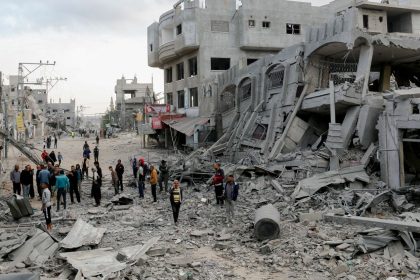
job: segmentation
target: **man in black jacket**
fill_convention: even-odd
[[[75,166],[71,166],[71,170],[67,175],[68,178],[70,183],[70,197],[72,205],[74,202],[74,198],[73,194],[77,195],[76,196],[77,202],[80,203],[80,193],[78,188],[78,184],[76,171]]]
[[[21,173],[20,180],[23,187],[23,196],[29,198],[30,194],[30,189],[31,181],[33,181],[33,176],[30,171],[30,167],[28,164],[23,171]]]
[[[123,189],[123,178],[124,168],[123,164],[122,164],[120,159],[119,159],[117,164],[115,168],[116,174],[117,172],[118,182],[117,187],[121,186],[119,187],[122,187],[120,189],[122,193]]]

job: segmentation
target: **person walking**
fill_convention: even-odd
[[[115,195],[119,194],[118,183],[118,178],[117,174],[111,165],[110,167],[109,165],[109,170],[111,174],[111,181],[112,185],[114,188],[115,193],[114,193]]]
[[[61,165],[62,160],[63,162],[63,157],[59,151],[57,155],[58,164],[59,168]]]
[[[100,206],[101,196],[101,188],[102,182],[101,178],[97,172],[98,171],[94,168],[92,168],[92,174],[93,172],[92,179],[93,177],[92,184],[92,191],[91,196],[94,198],[95,202],[95,207],[96,207]]]
[[[169,168],[166,161],[164,160],[162,160],[160,165],[159,168],[159,173],[160,171],[159,178],[159,184],[160,192],[162,192],[163,188],[163,184],[165,187],[165,192],[168,192],[168,188],[169,172]]]
[[[151,189],[153,197],[154,202],[158,202],[157,201],[156,189],[158,181],[158,177],[156,168],[152,165],[150,169],[151,170],[150,179]]]
[[[15,165],[15,166],[14,170],[11,171],[10,176],[10,180],[12,181],[13,187],[13,193],[16,194],[21,195],[21,173],[19,170],[19,165]]]
[[[64,208],[65,210],[66,208],[66,194],[70,186],[70,183],[68,177],[64,175],[64,170],[61,170],[59,175],[57,176],[56,177],[56,181],[55,185],[57,189],[57,213],[60,209],[61,197],[63,198]]]
[[[100,140],[98,135],[96,135],[96,145],[99,145],[99,140]]]
[[[90,159],[91,150],[90,150],[88,146],[85,150],[84,148],[83,155],[83,157],[85,157],[89,159]]]
[[[89,159],[85,157],[84,157],[82,165],[82,180],[84,179],[84,175],[86,175],[86,179],[88,179],[89,163]]]
[[[142,165],[139,165],[137,172],[138,184],[139,192],[139,196],[142,200],[144,198],[145,182],[145,177],[144,170]]]
[[[30,170],[30,166],[28,165],[26,165],[24,170],[22,170],[20,177],[20,181],[23,188],[23,196],[27,198],[31,197],[30,196],[30,189],[31,179],[33,182],[33,178],[31,175]]]
[[[83,146],[83,151],[89,148],[89,146],[86,140]]]
[[[46,140],[44,137],[43,144],[43,148],[45,151],[47,144]]]
[[[57,149],[58,144],[58,140],[55,134],[54,135],[54,148]]]
[[[239,186],[234,180],[234,176],[232,175],[228,175],[224,187],[224,195],[223,195],[226,202],[226,221],[227,223],[231,223],[233,222],[234,214],[234,206],[235,202],[237,199],[239,190]]]
[[[76,199],[79,204],[80,202],[80,194],[78,190],[77,183],[77,176],[75,166],[71,166],[71,170],[72,171],[68,172],[67,176],[69,180],[70,186],[69,190],[70,194],[71,203],[73,204],[74,202],[74,194],[76,195]]]
[[[223,196],[223,190],[224,172],[222,168],[220,163],[216,163],[212,165],[215,170],[215,173],[212,178],[212,185],[214,186],[215,190],[216,203],[219,205],[219,203],[222,207],[224,203]]]
[[[95,146],[94,151],[94,162],[98,162],[99,160],[99,151],[98,146]]]
[[[119,159],[115,168],[116,174],[117,172],[118,182],[118,187],[120,187],[121,193],[123,190],[123,180],[124,168],[123,164],[122,164],[120,159]]]
[[[178,180],[174,180],[173,184],[169,192],[170,196],[170,201],[172,209],[174,222],[177,227],[178,224],[178,220],[181,203],[182,203],[183,195],[182,189],[180,187],[180,183]]]
[[[44,150],[41,155],[41,157],[44,163],[47,163],[48,161],[48,156],[49,156],[48,152],[44,149]]]
[[[42,202],[42,206],[41,210],[43,211],[46,222],[47,229],[50,233],[52,229],[51,214],[51,193],[49,189],[47,184],[42,184],[42,194],[41,198]]]

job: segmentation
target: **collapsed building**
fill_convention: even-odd
[[[365,1],[356,1],[350,6],[338,12],[334,18],[319,26],[310,28],[303,43],[286,48],[277,54],[266,57],[242,69],[237,65],[218,76],[217,113],[219,140],[206,152],[232,162],[238,162],[246,158],[257,164],[266,163],[270,168],[279,170],[290,169],[296,170],[310,168],[311,173],[337,169],[349,166],[349,150],[362,151],[361,156],[352,158],[351,165],[361,165],[363,152],[367,150],[370,157],[376,153],[380,163],[381,179],[390,188],[397,190],[415,182],[420,161],[417,150],[420,140],[419,103],[420,69],[418,65],[420,61],[420,7],[395,4],[382,4]]]

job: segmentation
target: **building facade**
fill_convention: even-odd
[[[76,108],[75,99],[70,99],[70,103],[62,103],[60,98],[58,103],[49,102],[47,106],[46,116],[48,117],[48,123],[60,126],[64,125],[74,128],[76,124]]]
[[[307,28],[326,21],[333,11],[339,10],[348,4],[351,0],[340,0],[318,8],[309,3],[281,0],[267,0],[263,2],[255,0],[241,0],[241,6],[237,7],[235,0],[219,0],[203,1],[195,0],[177,2],[172,9],[161,15],[159,20],[148,27],[148,60],[149,66],[162,68],[164,72],[164,88],[165,102],[173,106],[174,113],[183,114],[188,118],[196,118],[199,127],[203,117],[208,118],[210,127],[215,127],[217,122],[216,113],[217,101],[216,94],[218,85],[216,79],[218,75],[238,64],[237,70],[245,68],[264,56],[273,55],[287,47],[304,41]],[[248,95],[251,89],[247,87]]]

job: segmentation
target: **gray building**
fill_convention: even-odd
[[[135,124],[134,123],[133,114],[140,112],[143,112],[145,104],[153,104],[155,100],[154,95],[153,87],[153,83],[138,83],[136,76],[132,79],[126,79],[124,76],[120,79],[118,79],[115,86],[116,102],[115,104],[117,112],[119,112],[119,123],[122,128],[134,128]]]
[[[67,126],[74,128],[76,124],[76,110],[75,99],[70,99],[70,103],[62,103],[60,98],[58,103],[54,103],[51,101],[47,106],[46,116],[48,117],[48,123],[50,124],[54,124],[58,123],[61,125],[65,124]]]
[[[304,41],[306,32],[309,27],[325,22],[330,15],[346,6],[351,0],[340,0],[321,7],[315,7],[309,3],[281,0],[241,0],[241,6],[237,7],[235,0],[218,0],[204,1],[195,0],[191,1],[178,1],[172,9],[162,14],[158,21],[148,27],[148,60],[149,66],[162,68],[164,72],[164,87],[165,103],[172,105],[174,113],[184,114],[189,118],[195,118],[199,127],[203,122],[203,117],[208,118],[210,127],[215,127],[217,122],[216,114],[217,99],[215,93],[218,87],[215,77],[235,65],[242,69],[267,55],[274,55],[284,48]],[[192,134],[186,142],[194,142],[199,141],[200,136],[193,140]],[[186,118],[182,121],[189,125],[195,124]],[[248,94],[251,89],[248,85]]]

